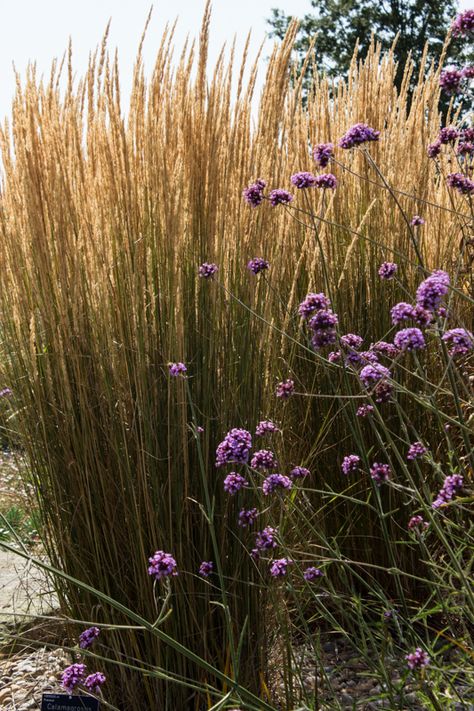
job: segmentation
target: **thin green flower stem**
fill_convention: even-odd
[[[0,547],[10,552],[30,561],[33,565],[75,585],[93,595],[134,621],[174,650],[223,682],[234,688],[239,688],[239,693],[244,701],[257,704],[257,708],[269,711],[276,711],[274,707],[259,699],[251,692],[237,685],[235,681],[177,641],[158,628],[156,628],[144,618],[124,605],[89,585],[49,565],[30,555],[25,553],[6,543],[0,541]]]
[[[394,192],[383,174],[366,148],[363,148],[362,152],[382,180],[386,188],[392,197],[397,206],[398,207],[407,226],[414,249],[420,266],[423,271],[426,271],[421,253],[419,247],[417,239],[415,235],[409,219]]]
[[[466,589],[467,594],[470,600],[472,611],[474,611],[474,594],[470,587],[469,583],[454,553],[452,554],[451,548],[441,528],[438,523],[437,519],[431,508],[425,505],[425,512],[427,512],[430,518],[430,522],[434,524],[433,526],[436,530],[436,532],[442,541],[448,554],[457,570],[459,577]],[[383,420],[376,408],[377,415],[379,422],[385,433],[388,439],[391,450],[395,452],[397,457],[402,463],[405,474],[416,491],[416,486],[411,474],[397,448],[388,430],[384,425]],[[374,427],[375,433],[377,437],[378,430]]]
[[[219,580],[223,606],[226,620],[226,625],[235,679],[235,683],[238,683],[238,676],[239,672],[234,635],[223,572],[221,562],[221,558],[214,523],[214,503],[211,503],[208,481],[200,440],[197,431],[198,422],[193,401],[188,378],[186,376],[185,381],[186,390],[194,428],[194,437],[198,453],[199,467],[204,491],[206,508],[206,516],[212,543]]]

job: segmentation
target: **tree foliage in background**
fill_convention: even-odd
[[[381,43],[384,49],[388,49],[398,34],[398,39],[395,49],[395,59],[399,65],[395,83],[400,86],[407,57],[410,53],[415,65],[415,78],[420,68],[424,47],[428,42],[429,58],[439,57],[448,29],[458,9],[458,3],[454,0],[444,1],[431,0],[308,0],[315,12],[306,14],[302,19],[295,47],[300,63],[306,54],[313,38],[317,35],[316,54],[318,68],[333,77],[346,77],[357,40],[359,44],[359,58],[365,58],[373,35]],[[270,36],[282,39],[292,18],[280,9],[273,9],[271,18],[267,20],[271,28]],[[446,64],[464,63],[468,58],[463,56],[462,41],[452,40],[448,48]]]

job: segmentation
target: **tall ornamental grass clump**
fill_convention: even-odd
[[[426,147],[439,133],[439,67],[429,68],[409,98],[410,63],[402,90],[397,94],[393,57],[374,45],[363,63],[354,62],[348,80],[332,88],[325,78],[317,78],[306,108],[301,99],[301,79],[290,84],[290,57],[296,26],[271,56],[255,122],[251,116],[255,66],[246,80],[243,65],[234,83],[233,61],[221,57],[207,80],[208,11],[198,45],[186,45],[176,68],[172,62],[172,31],[164,34],[151,78],[146,82],[139,52],[129,106],[124,117],[117,63],[109,59],[105,44],[91,59],[87,75],[76,84],[69,57],[65,93],[59,89],[61,69],[54,65],[49,82],[38,79],[32,66],[23,86],[19,79],[10,122],[0,135],[4,174],[1,199],[1,321],[5,383],[10,388],[43,522],[45,546],[52,564],[67,575],[56,579],[61,606],[70,617],[111,625],[108,635],[108,700],[124,710],[138,707],[199,708],[203,686],[228,691],[230,679],[255,692],[265,688],[267,636],[273,628],[272,599],[246,546],[235,532],[234,514],[214,453],[226,430],[252,427],[275,408],[275,383],[291,378],[319,397],[292,398],[276,415],[285,431],[285,459],[313,469],[331,486],[339,482],[339,445],[351,432],[348,420],[339,421],[334,376],[308,346],[301,356],[300,294],[327,291],[340,318],[368,339],[390,330],[386,286],[375,273],[380,261],[399,258],[402,279],[391,286],[394,303],[416,288],[421,275],[441,265],[462,274],[458,289],[464,289],[469,245],[461,230],[470,213],[443,178],[451,159],[446,152],[431,161]],[[388,564],[380,511],[371,503],[348,508],[348,498],[325,499],[315,486],[307,495],[307,530],[340,542],[341,551],[383,572]],[[288,176],[313,170],[312,147],[336,141],[352,125],[362,121],[383,133],[369,151],[338,152],[331,166],[341,189],[307,191],[300,212],[265,204],[255,212],[242,199],[242,187],[263,175],[272,190],[288,184]],[[423,439],[429,423],[408,398],[405,415]],[[181,572],[162,597],[161,571],[174,572],[172,561],[162,555],[172,555]],[[218,568],[214,582],[204,581],[200,563],[213,560]],[[408,573],[418,564],[409,545],[399,554]],[[426,224],[415,232],[406,215],[422,214]],[[416,594],[409,575],[405,580],[410,594]],[[102,592],[98,597],[74,579]],[[435,361],[435,378],[446,366]],[[132,628],[125,610],[135,611]],[[158,584],[151,585],[147,564]],[[156,618],[153,629],[141,623]]]

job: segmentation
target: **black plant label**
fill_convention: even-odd
[[[49,694],[43,694],[42,699],[41,711],[99,711],[100,704],[98,700],[88,696],[73,696],[66,694]]]

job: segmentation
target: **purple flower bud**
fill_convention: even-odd
[[[252,526],[256,520],[259,514],[256,508],[250,509],[241,509],[238,516],[238,525],[243,528]]]
[[[425,224],[425,220],[420,216],[418,215],[414,215],[410,223],[413,226],[421,226]]]
[[[426,652],[420,648],[416,648],[414,652],[406,655],[407,664],[410,670],[418,670],[422,668],[427,666],[430,662],[430,658]]]
[[[412,461],[419,458],[423,457],[427,452],[427,448],[420,442],[418,441],[411,444],[408,451],[407,456],[407,460]]]
[[[304,478],[310,475],[310,471],[306,468],[301,466],[297,466],[292,469],[289,474],[289,478],[293,480],[297,479]]]
[[[255,469],[275,469],[278,465],[277,459],[272,451],[266,449],[262,449],[254,453],[250,463],[250,466]]]
[[[303,576],[306,581],[311,582],[318,579],[323,576],[324,576],[324,573],[319,569],[315,567],[311,566],[307,568],[306,568],[304,572],[303,571]]]
[[[457,190],[460,194],[467,195],[472,195],[474,192],[474,182],[463,174],[461,173],[452,173],[447,176],[447,183],[450,188]]]
[[[256,182],[250,185],[242,191],[243,196],[245,200],[250,206],[255,208],[260,205],[264,201],[263,192],[266,185],[265,181],[259,178]]]
[[[334,190],[337,186],[337,180],[335,176],[331,173],[321,174],[315,177],[315,187],[325,189],[330,189]]]
[[[277,425],[273,422],[269,420],[266,420],[259,422],[256,428],[256,433],[255,431],[256,436],[262,436],[267,433],[271,433],[280,432],[280,430]]]
[[[395,334],[394,341],[395,346],[401,351],[408,351],[421,350],[426,347],[426,343],[423,334],[419,328],[407,328],[402,330],[401,330]]]
[[[234,495],[243,488],[248,486],[248,481],[244,477],[239,474],[235,472],[231,472],[225,477],[224,482],[224,491],[230,495]]]
[[[300,172],[291,176],[291,182],[296,188],[301,189],[309,188],[315,186],[316,177],[312,173],[308,172]]]
[[[77,663],[71,665],[65,669],[62,673],[61,681],[62,687],[70,693],[72,693],[78,685],[82,683],[85,677],[86,665],[81,663]]]

